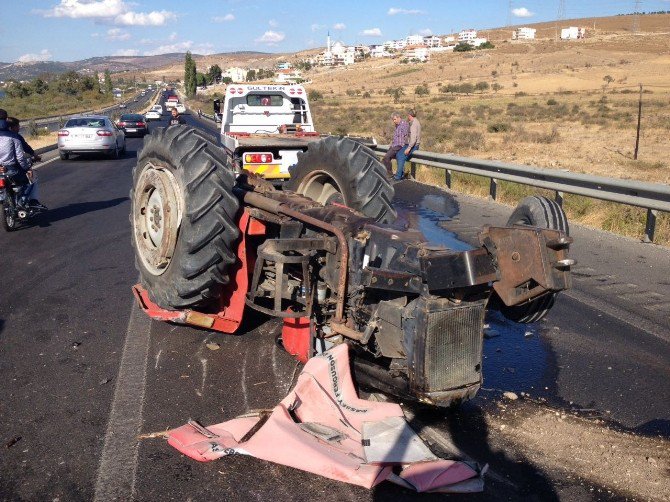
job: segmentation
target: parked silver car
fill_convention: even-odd
[[[76,116],[68,119],[63,128],[58,131],[58,145],[59,155],[62,160],[67,160],[71,154],[88,153],[103,153],[117,159],[126,149],[125,136],[122,130],[118,129],[107,116]]]

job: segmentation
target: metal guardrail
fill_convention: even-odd
[[[640,207],[647,210],[645,229],[643,238],[645,242],[653,242],[658,211],[670,212],[670,185],[603,177],[543,168],[468,158],[418,150],[412,156],[410,163],[410,173],[415,177],[417,165],[424,165],[445,170],[445,184],[451,189],[453,171],[486,177],[490,179],[489,195],[495,200],[499,181],[508,181],[555,191],[557,203],[562,204],[564,194],[568,193],[618,203]],[[389,145],[380,145],[373,149],[380,154],[386,154]]]

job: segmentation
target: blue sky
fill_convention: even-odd
[[[504,26],[508,18],[510,0],[441,0],[388,1],[340,0],[324,2],[312,0],[197,0],[193,1],[175,0],[0,0],[3,21],[0,30],[0,62],[41,60],[70,61],[96,56],[119,55],[146,55],[189,50],[201,54],[246,50],[274,52],[291,52],[325,45],[326,33],[347,43],[378,43],[412,34],[443,34],[469,27],[480,29]],[[628,0],[565,0],[567,18],[611,15],[631,12],[636,2]],[[537,22],[556,19],[559,0],[512,0],[512,24]],[[670,0],[642,0],[642,11],[670,10]]]

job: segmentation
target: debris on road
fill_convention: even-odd
[[[104,385],[108,383],[113,379],[111,378],[104,378],[104,379],[100,381],[100,385]]]
[[[207,343],[206,346],[209,350],[214,351],[219,350],[220,348],[220,344],[215,342],[209,342],[211,343]]]
[[[518,399],[518,395],[516,393],[509,391],[503,393],[503,397],[509,400],[516,400]]]
[[[169,444],[197,461],[210,461],[228,455],[243,454],[368,488],[387,480],[419,492],[467,493],[483,491],[483,470],[475,464],[442,459],[434,455],[408,424],[399,405],[392,403],[367,401],[358,397],[351,378],[348,347],[343,344],[309,360],[300,374],[295,388],[272,410],[242,416],[223,423],[205,427],[193,421],[168,433]],[[394,466],[402,469],[398,474],[394,474]]]
[[[8,449],[12,447],[19,442],[22,438],[22,436],[17,436],[9,440],[5,445],[5,447]]]

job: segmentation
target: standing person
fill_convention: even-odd
[[[409,127],[406,121],[402,120],[401,115],[397,112],[393,112],[391,118],[395,126],[392,143],[382,161],[387,171],[389,177],[393,177],[392,166],[392,160],[408,141],[407,139],[409,132]]]
[[[406,161],[410,159],[413,153],[419,148],[421,140],[421,125],[418,119],[416,118],[417,114],[415,110],[411,109],[408,113],[409,129],[409,139],[402,149],[398,152],[396,157],[398,168],[394,179],[398,181],[402,180],[404,175],[404,165]]]
[[[185,120],[181,116],[177,110],[174,106],[171,111],[171,116],[168,122],[168,126],[184,124],[186,124]]]
[[[35,153],[34,149],[29,145],[25,139],[20,133],[20,120],[14,117],[8,117],[6,121],[9,131],[14,132],[21,142],[24,153],[27,156],[34,162],[40,161],[41,157]],[[31,181],[30,187],[28,192],[23,194],[29,198],[28,205],[35,208],[43,210],[47,210],[47,207],[40,203],[37,198],[38,188],[37,180],[34,176]]]

